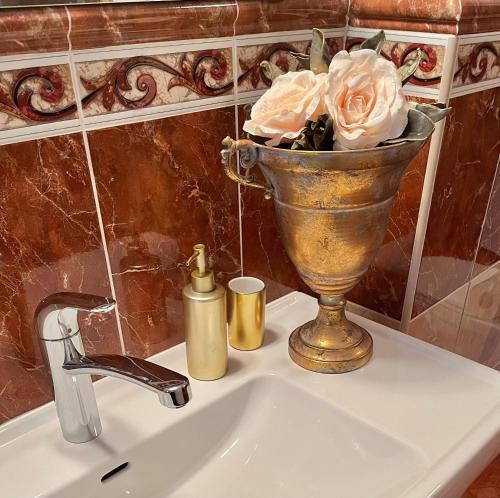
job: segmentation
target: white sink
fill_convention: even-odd
[[[315,315],[316,301],[297,292],[269,305],[267,340],[263,348],[254,352],[231,351],[230,374],[219,381],[205,383],[192,380],[193,399],[185,408],[175,411],[161,407],[153,394],[111,378],[97,382],[96,391],[104,432],[97,440],[77,446],[62,440],[52,403],[0,427],[0,480],[5,498],[282,498],[313,498],[317,497],[358,498],[434,497],[459,498],[468,483],[500,450],[500,373],[358,317],[352,317],[372,332],[375,343],[375,358],[363,369],[343,375],[324,375],[308,372],[293,364],[286,353],[287,337],[291,329]],[[155,356],[154,361],[184,373],[185,369],[184,345]],[[101,477],[124,463],[129,465],[102,482]]]

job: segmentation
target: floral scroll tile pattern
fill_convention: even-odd
[[[84,115],[89,116],[190,101],[233,93],[232,55],[230,47],[223,49],[176,53],[153,56],[141,56],[93,62],[82,62],[77,64]]]
[[[445,46],[389,41],[386,41],[383,47],[381,55],[387,59],[392,61],[398,68],[415,57],[416,53],[419,48],[423,51],[423,58],[415,74],[410,78],[409,83],[419,86],[438,87],[440,83],[443,70],[443,64],[445,52]],[[346,48],[349,52],[359,49],[361,44],[364,40],[363,38],[348,38],[346,42]]]
[[[238,47],[238,91],[242,93],[255,90],[266,89],[271,85],[271,81],[266,77],[260,66],[262,61],[271,61],[285,72],[298,70],[298,65],[297,61],[291,54],[291,52],[309,53],[311,42],[307,40],[302,41],[282,42],[277,43],[260,45]],[[341,50],[343,43],[343,38],[328,38],[327,42],[330,48],[331,53],[334,54]]]
[[[64,64],[44,67],[38,67],[0,72],[0,131],[69,119],[76,117],[76,108],[69,66]]]
[[[457,60],[457,68],[454,75],[453,86],[457,87],[486,81],[500,77],[500,41],[489,41],[476,44],[461,45],[458,49]]]

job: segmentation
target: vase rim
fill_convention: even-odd
[[[249,138],[248,141],[252,142],[256,147],[271,151],[282,152],[289,154],[306,155],[318,155],[320,156],[329,154],[348,155],[352,153],[372,153],[376,151],[383,151],[401,148],[417,143],[423,145],[428,141],[429,137],[422,140],[406,140],[402,142],[380,146],[367,148],[357,149],[335,150],[316,151],[296,150],[281,148],[260,144]]]

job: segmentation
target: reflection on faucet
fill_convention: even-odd
[[[64,437],[70,442],[79,443],[92,440],[100,434],[101,426],[91,378],[93,374],[114,377],[131,382],[156,393],[162,405],[172,408],[178,408],[184,406],[192,398],[188,379],[182,375],[142,359],[126,356],[107,354],[85,356],[76,314],[80,310],[94,313],[111,311],[115,305],[114,300],[98,296],[74,293],[59,293],[46,297],[36,309],[34,319],[36,328],[45,350],[52,377],[56,407]]]

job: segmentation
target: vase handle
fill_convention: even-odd
[[[257,164],[258,154],[258,150],[250,140],[233,140],[228,135],[222,142],[225,148],[221,152],[222,162],[226,175],[232,180],[244,186],[261,189],[265,191],[264,196],[267,200],[272,198],[273,189],[256,181],[255,176],[248,174],[245,176],[238,174],[234,166],[234,159],[237,151],[240,151],[240,165],[248,171]]]

